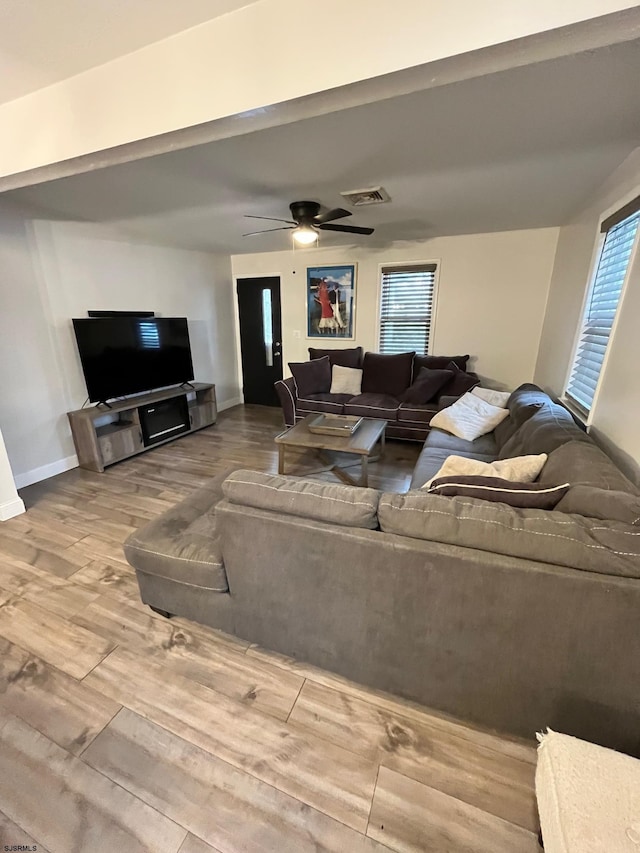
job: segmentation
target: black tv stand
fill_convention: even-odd
[[[110,403],[105,400],[106,401],[99,401],[95,404],[95,408],[99,408],[101,406],[105,406],[109,409],[113,408]]]
[[[196,383],[188,389],[177,387],[139,395],[123,400],[103,403],[91,408],[81,409],[67,413],[80,467],[102,473],[107,466],[141,453],[215,423],[217,418],[217,411],[214,384]],[[149,412],[145,414],[144,409],[155,404],[175,400],[185,410],[185,417],[180,429],[176,427],[149,429]],[[106,418],[110,419],[108,423],[99,423]]]
[[[183,388],[184,386],[191,388],[189,389],[194,389],[194,387],[195,387],[193,383],[189,381],[188,381],[181,383],[179,387]]]

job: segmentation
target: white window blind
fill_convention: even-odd
[[[427,353],[432,323],[436,265],[432,264],[382,267],[380,321],[380,352],[387,354],[415,351],[422,354]]]
[[[622,219],[616,213],[601,225],[605,236],[586,306],[566,394],[584,415],[588,415],[591,409],[612,330],[640,221],[640,205],[635,205],[635,210],[629,214],[627,207],[618,213],[627,215]]]

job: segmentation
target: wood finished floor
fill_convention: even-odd
[[[279,411],[242,406],[221,414],[216,426],[95,474],[77,469],[21,491],[29,512],[0,525],[0,850],[6,845],[36,845],[39,853],[162,851],[166,853],[238,853],[242,851],[336,851],[433,851],[437,853],[539,853],[534,795],[535,746],[466,726],[414,704],[358,686],[339,677],[182,619],[165,620],[141,604],[133,571],[124,560],[121,544],[128,534],[181,499],[228,464],[275,472],[278,458],[272,439],[281,428]],[[370,466],[371,486],[405,490],[419,446],[389,441],[384,461]],[[311,452],[297,456],[286,454],[292,473],[311,471],[319,465]],[[330,473],[314,475],[334,482]]]

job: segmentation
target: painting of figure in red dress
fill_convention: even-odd
[[[346,339],[354,339],[355,274],[355,265],[343,265],[341,266],[307,267],[307,297],[308,325],[307,334],[308,338],[331,337]]]

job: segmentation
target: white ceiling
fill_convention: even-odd
[[[563,224],[640,141],[640,40],[432,89],[56,181],[7,194],[45,216],[101,223],[114,233],[144,241],[224,253],[260,252],[287,248],[290,239],[286,232],[242,238],[260,224],[243,218],[243,213],[288,217],[288,202],[308,198],[330,207],[344,204],[338,192],[381,183],[391,195],[391,204],[355,209],[350,223],[376,227],[373,237],[353,237],[322,233],[322,244],[382,245],[399,240]]]
[[[168,37],[176,33],[250,4],[257,0],[181,0],[175,3],[162,3],[157,0],[1,0],[0,5],[0,103],[7,102]]]

